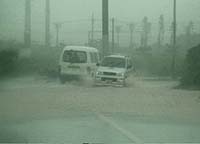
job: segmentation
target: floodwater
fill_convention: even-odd
[[[57,79],[50,79],[38,76],[27,76],[23,77],[5,79],[0,82],[0,142],[8,142],[31,143],[39,142],[46,143],[114,143],[175,143],[192,142],[196,143],[200,142],[200,117],[199,113],[200,105],[200,91],[191,91],[175,89],[179,82],[168,80],[159,80],[156,78],[132,77],[129,79],[128,86],[124,88],[111,86],[100,86],[96,87],[91,84],[93,83],[73,81],[61,85]]]

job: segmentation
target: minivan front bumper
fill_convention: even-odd
[[[121,85],[119,86],[124,85],[125,81],[125,78],[124,77],[112,76],[100,75],[96,75],[95,78],[95,85]]]

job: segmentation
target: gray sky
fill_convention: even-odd
[[[129,21],[140,23],[144,16],[148,16],[149,20],[156,25],[158,20],[159,15],[162,14],[165,16],[165,23],[170,24],[172,20],[173,0],[110,0],[109,3],[110,13],[110,17],[114,17],[120,20]],[[79,20],[89,19],[93,13],[96,18],[101,18],[101,0],[51,0],[51,20],[53,24],[53,22],[69,20]],[[24,0],[0,0],[0,30],[5,33],[3,35],[2,32],[0,36],[5,38],[10,37],[13,39],[18,39],[23,40],[24,4]],[[200,0],[177,0],[177,17],[179,22],[185,23],[191,20],[200,22],[200,16],[199,12],[200,6]],[[33,40],[38,41],[43,41],[44,31],[44,0],[32,0],[32,22],[33,36]],[[62,37],[70,33],[70,36],[66,36],[63,40],[66,39],[72,42],[82,42],[87,40],[87,32],[90,28],[90,21],[86,22],[82,22],[64,25],[62,29],[63,30]],[[96,20],[96,29],[101,29],[101,23]],[[52,39],[54,39],[55,31],[52,23]],[[78,34],[79,39],[75,40]]]
[[[110,16],[112,16],[122,18],[132,19],[136,21],[140,21],[142,16],[147,16],[152,19],[156,19],[160,14],[164,14],[169,21],[172,18],[173,0],[110,0],[109,2],[110,12]],[[101,17],[101,0],[52,0],[52,13],[53,19],[70,19],[84,17],[88,17],[92,12],[99,17]],[[200,7],[200,0],[177,0],[178,19],[181,21],[186,21],[194,19],[200,19],[199,11]],[[65,12],[64,16],[63,12]]]

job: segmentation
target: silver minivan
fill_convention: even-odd
[[[111,56],[106,56],[102,61],[101,63],[97,65],[98,67],[95,74],[95,85],[115,85],[126,86],[126,81],[129,76],[130,73],[133,69],[133,67],[131,59],[129,57],[121,55],[109,55]]]

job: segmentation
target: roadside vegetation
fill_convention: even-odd
[[[15,71],[17,63],[18,55],[20,53],[18,53],[21,46],[21,45],[13,41],[0,41],[0,75],[3,76],[10,74],[14,71]]]
[[[25,75],[34,74],[46,75],[52,77],[56,77],[57,75],[58,64],[59,56],[61,52],[62,48],[57,48],[53,47],[47,48],[43,46],[39,45],[34,45],[33,44],[31,48],[26,48],[23,44],[12,41],[0,41],[0,77],[11,76],[11,75],[16,76],[21,76]]]
[[[2,77],[8,75],[16,75],[37,74],[48,77],[55,78],[58,76],[58,63],[60,54],[62,50],[63,46],[58,48],[54,47],[47,48],[41,45],[32,45],[32,47],[28,49],[23,44],[12,41],[0,41],[0,76]],[[125,54],[129,54],[133,59],[136,69],[136,75],[143,76],[166,77],[170,77],[171,73],[172,48],[168,45],[163,46],[159,47],[155,44],[148,50],[142,52],[140,48],[136,49],[130,51],[130,48],[124,48],[123,51],[119,49],[115,49],[120,53]],[[177,50],[176,65],[176,76],[181,78],[181,87],[200,87],[200,45],[194,47],[190,49],[185,46],[179,40],[179,45],[183,46]],[[29,52],[23,52],[27,50]]]
[[[186,63],[185,69],[181,82],[182,86],[186,87],[195,88],[200,88],[200,45],[194,47],[189,50],[187,55],[186,58],[185,65]]]

